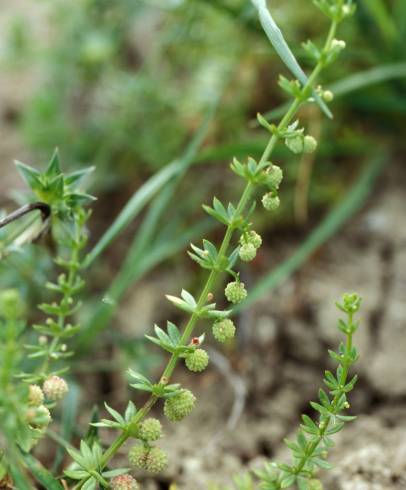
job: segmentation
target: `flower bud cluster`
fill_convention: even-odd
[[[162,432],[162,427],[160,421],[154,418],[148,418],[140,426],[138,434],[139,438],[145,441],[152,442],[157,440],[161,438]]]
[[[261,246],[262,242],[262,237],[254,231],[250,231],[243,234],[240,239],[240,243],[239,256],[241,260],[247,262],[251,261],[255,258],[257,253],[257,249]]]
[[[46,398],[52,401],[58,401],[62,399],[67,393],[69,388],[65,380],[58,376],[54,375],[45,380],[42,389],[44,394]]]
[[[247,291],[243,282],[238,281],[234,281],[227,284],[225,291],[225,295],[228,301],[234,304],[240,303],[247,298]]]
[[[269,192],[263,195],[262,199],[262,203],[265,209],[269,211],[275,211],[279,208],[280,204],[280,199],[276,192],[272,191],[274,192]]]
[[[317,146],[317,141],[313,136],[309,135],[298,134],[294,136],[286,138],[285,141],[286,146],[295,154],[306,153],[312,153],[316,150]]]
[[[113,478],[110,482],[110,486],[111,490],[139,490],[139,486],[136,480],[131,476],[127,474],[128,475],[120,475]]]
[[[40,386],[36,385],[30,385],[29,387],[28,400],[29,405],[36,407],[37,407],[43,404],[44,400],[44,394]]]

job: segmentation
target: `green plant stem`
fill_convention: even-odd
[[[259,163],[263,163],[269,160],[279,139],[279,133],[285,130],[302,104],[302,98],[295,98],[287,112],[278,125],[276,130],[270,139],[263,153]],[[100,467],[103,469],[124,443],[131,437],[129,430],[119,435],[105,452],[100,461]],[[207,302],[207,296],[212,290],[219,275],[218,271],[212,270],[200,294],[197,304],[196,312]],[[131,422],[132,426],[137,425],[149,412],[154,405],[158,401],[159,397],[152,395],[145,404],[136,414]],[[243,213],[251,196],[254,189],[254,184],[248,183],[245,188],[236,209],[236,215],[237,217]],[[176,366],[180,355],[173,353],[161,377],[160,383],[167,384]],[[183,346],[190,337],[199,318],[198,313],[194,312],[185,327],[180,342]],[[317,78],[324,67],[324,63],[320,61],[315,67],[310,75],[306,84],[302,89],[303,93],[307,93],[313,86]],[[223,256],[227,253],[234,231],[234,227],[231,223],[227,228],[219,251],[219,257]],[[326,51],[329,49],[336,32],[337,22],[333,21],[328,34],[324,49]],[[86,477],[79,482],[77,488],[81,488],[90,477]]]
[[[298,476],[307,463],[312,457],[314,452],[318,447],[322,441],[329,427],[332,416],[327,416],[321,423],[321,427],[317,438],[310,445],[306,453],[306,456],[302,457],[298,464],[294,467],[294,471]],[[353,333],[348,333],[346,337],[346,353],[344,361],[342,365],[343,369],[340,380],[340,385],[344,387],[346,383],[351,362],[348,355],[352,348],[352,341]],[[342,390],[334,396],[332,403],[331,403],[334,413],[339,400],[346,391]],[[349,323],[352,324],[352,314],[349,318]],[[280,485],[279,488],[283,488]]]
[[[68,270],[67,287],[62,296],[60,301],[60,305],[65,305],[65,307],[69,307],[69,301],[72,297],[72,290],[76,280],[80,262],[80,249],[81,251],[80,243],[82,227],[79,222],[80,218],[75,215],[75,230],[74,245],[72,249],[70,258],[68,262]],[[48,375],[48,371],[50,363],[59,346],[60,339],[57,335],[52,340],[49,346],[47,356],[39,367],[38,372],[44,380]],[[61,311],[57,316],[57,324],[61,329],[65,328],[66,319],[70,316],[65,311]]]

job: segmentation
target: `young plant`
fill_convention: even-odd
[[[338,365],[335,375],[330,371],[325,371],[324,383],[328,389],[328,394],[320,387],[318,402],[310,402],[311,407],[319,414],[319,420],[315,421],[307,415],[302,415],[302,424],[296,436],[296,442],[285,439],[285,443],[292,452],[293,464],[270,463],[256,473],[260,480],[260,488],[264,490],[278,490],[291,487],[295,483],[299,490],[322,490],[322,485],[316,478],[316,474],[319,468],[328,470],[332,467],[326,460],[329,451],[334,445],[331,436],[341,431],[345,423],[356,418],[355,417],[343,414],[350,406],[346,395],[354,388],[357,379],[356,375],[349,379],[349,369],[358,358],[358,351],[353,345],[353,336],[358,328],[358,323],[354,320],[354,316],[360,308],[361,300],[357,294],[345,294],[341,303],[337,303],[337,307],[347,315],[345,320],[340,319],[338,325],[339,330],[345,335],[345,342],[340,343],[338,352],[329,351],[330,356]]]
[[[79,325],[72,325],[69,320],[81,305],[75,298],[85,283],[80,277],[81,261],[81,252],[87,244],[85,225],[90,213],[83,207],[94,199],[77,189],[79,183],[92,169],[87,169],[66,175],[61,173],[58,152],[55,152],[45,171],[41,172],[20,162],[15,163],[38,201],[22,208],[2,221],[2,225],[8,224],[28,211],[40,209],[45,218],[46,229],[50,229],[52,238],[58,252],[54,262],[64,271],[58,277],[56,282],[47,282],[45,286],[55,298],[51,302],[40,304],[39,308],[46,316],[45,321],[32,326],[37,335],[34,342],[24,320],[24,305],[19,293],[13,289],[4,290],[0,294],[1,349],[0,372],[1,381],[0,392],[0,410],[2,429],[8,449],[1,462],[1,467],[4,472],[10,471],[14,478],[21,465],[17,447],[27,452],[42,438],[51,419],[50,411],[68,392],[68,383],[60,376],[68,370],[65,360],[72,355],[66,343],[79,329]],[[28,335],[30,342],[24,341]]]

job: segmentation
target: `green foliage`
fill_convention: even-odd
[[[46,321],[31,326],[38,336],[33,336],[25,321],[25,307],[18,293],[14,290],[2,290],[0,305],[4,326],[1,330],[5,343],[3,361],[0,365],[0,370],[2,382],[0,394],[0,412],[8,415],[3,419],[4,433],[11,447],[16,446],[5,458],[6,468],[16,464],[16,455],[19,449],[27,453],[44,435],[51,418],[50,411],[68,390],[67,382],[58,376],[70,369],[65,360],[73,355],[68,349],[66,342],[79,330],[79,325],[68,324],[68,319],[76,313],[81,303],[74,300],[84,285],[84,281],[80,278],[81,258],[80,253],[86,245],[87,239],[85,224],[89,214],[83,206],[94,199],[77,189],[80,181],[90,171],[84,170],[65,175],[61,171],[58,153],[56,151],[43,173],[22,163],[17,163],[17,167],[36,198],[50,207],[52,232],[58,252],[55,261],[65,272],[59,275],[56,282],[47,282],[46,287],[55,298],[52,302],[39,304],[39,309],[47,315]],[[26,463],[39,481],[50,479],[49,475],[31,460],[27,459]]]
[[[352,391],[357,381],[357,375],[348,380],[350,367],[358,360],[358,351],[353,345],[353,337],[359,326],[358,322],[354,321],[354,316],[360,308],[361,298],[356,294],[346,294],[337,306],[346,316],[345,320],[339,319],[338,328],[345,336],[345,342],[340,343],[338,352],[329,351],[330,356],[338,365],[336,372],[326,371],[323,382],[328,387],[328,394],[321,387],[318,394],[320,399],[316,402],[310,402],[311,407],[317,413],[319,418],[315,421],[307,415],[302,415],[302,424],[297,434],[295,441],[285,439],[285,443],[292,451],[293,464],[267,463],[263,469],[256,471],[256,474],[260,480],[260,488],[264,490],[277,490],[290,487],[295,484],[301,490],[311,490],[316,487],[315,476],[319,469],[329,470],[331,466],[327,461],[328,452],[334,445],[332,436],[343,429],[345,422],[355,420],[353,416],[345,415],[345,411],[350,407],[348,400],[348,393]]]
[[[233,306],[247,299],[248,292],[239,277],[238,259],[248,262],[254,259],[263,239],[252,229],[251,217],[261,194],[265,210],[276,211],[280,201],[279,193],[284,172],[270,160],[280,140],[294,153],[311,153],[318,144],[295,119],[299,109],[307,102],[316,102],[326,114],[330,114],[325,102],[329,97],[315,86],[319,73],[334,61],[346,43],[335,38],[338,24],[354,11],[351,0],[318,0],[314,2],[331,21],[331,27],[323,48],[319,49],[310,43],[305,46],[316,64],[308,77],[302,71],[263,2],[255,1],[263,27],[283,60],[299,80],[289,81],[281,77],[280,86],[293,100],[278,125],[270,124],[261,115],[257,119],[270,135],[260,158],[248,157],[245,164],[234,159],[231,168],[245,185],[237,203],[225,205],[215,197],[212,206],[204,206],[204,211],[226,228],[219,246],[204,238],[201,247],[192,244],[189,255],[207,274],[200,290],[195,296],[183,288],[179,296],[166,295],[173,306],[188,316],[183,330],[168,320],[166,330],[154,325],[154,336],[147,334],[146,339],[171,355],[158,381],[154,382],[141,373],[129,369],[130,387],[147,397],[141,408],[129,402],[123,415],[113,407],[104,405],[112,419],[100,419],[94,414],[88,434],[82,438],[79,450],[66,444],[66,449],[73,462],[63,473],[69,482],[82,489],[110,488],[111,480],[127,474],[129,468],[109,469],[110,462],[128,439],[139,440],[129,454],[130,464],[154,473],[162,471],[168,463],[167,455],[153,443],[161,437],[161,426],[158,420],[145,418],[158,402],[163,403],[163,413],[170,422],[178,422],[191,413],[197,400],[194,394],[179,383],[171,382],[177,364],[182,359],[191,372],[200,372],[208,366],[209,356],[201,347],[206,337],[201,324],[214,322],[213,335],[221,343],[234,337],[235,326],[229,319],[232,309],[219,309],[213,299],[226,274],[234,279],[225,286],[224,296]],[[20,471],[22,453],[29,453],[36,442],[44,436],[56,402],[66,394],[68,385],[60,376],[69,369],[68,358],[73,355],[65,342],[80,331],[80,325],[70,323],[81,305],[77,298],[84,284],[80,271],[93,261],[129,223],[149,199],[174,177],[179,177],[190,164],[201,141],[199,136],[183,160],[168,166],[131,199],[120,216],[85,261],[82,256],[87,242],[86,223],[90,214],[84,207],[93,201],[93,197],[79,190],[78,185],[89,169],[63,174],[56,151],[44,172],[18,162],[18,169],[38,200],[50,207],[52,235],[57,249],[55,263],[65,271],[54,281],[45,285],[52,299],[38,306],[47,318],[33,325],[34,334],[25,345],[30,363],[23,363],[23,354],[19,345],[25,332],[24,309],[18,292],[7,289],[0,298],[3,342],[0,369],[0,415],[4,416],[5,432],[12,448],[5,458],[4,466],[21,488],[26,487],[24,470]],[[314,488],[316,468],[329,469],[325,453],[332,445],[331,438],[350,418],[343,412],[348,408],[347,393],[353,389],[357,378],[347,380],[349,368],[357,360],[357,352],[351,342],[357,326],[352,317],[358,310],[361,300],[355,295],[346,295],[339,307],[348,317],[338,325],[347,338],[336,353],[330,352],[331,357],[339,364],[336,373],[326,372],[325,381],[328,391],[319,390],[319,402],[311,402],[311,407],[319,413],[318,424],[306,415],[295,441],[285,441],[293,454],[293,464],[268,464],[259,474],[261,488],[273,490],[297,484],[301,490]],[[119,27],[128,27],[127,18],[121,16],[112,32],[104,22],[106,16],[131,12],[130,2],[109,8],[104,2],[93,0],[83,4],[95,27],[76,33],[82,43],[75,65],[85,80],[100,80],[107,62],[117,57],[118,49],[126,40]],[[29,456],[25,463],[35,478],[42,483],[57,488],[58,482]],[[98,427],[117,431],[117,436],[105,449],[99,440]],[[251,489],[253,485],[250,475],[235,479],[238,489]],[[158,215],[172,194],[171,188],[155,210]],[[148,228],[144,236],[151,236]]]

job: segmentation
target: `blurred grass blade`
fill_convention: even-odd
[[[309,258],[311,254],[321,246],[338,231],[363,204],[365,200],[373,188],[376,179],[381,173],[388,158],[387,154],[382,153],[376,157],[367,165],[350,191],[340,204],[330,212],[322,222],[309,236],[301,246],[300,245],[293,255],[286,260],[279,266],[257,282],[256,286],[251,290],[246,301],[232,311],[237,312],[248,307],[267,294],[281,283],[295,271]]]
[[[274,20],[266,5],[266,0],[251,0],[253,4],[257,9],[260,22],[267,36],[275,50],[282,60],[292,73],[299,81],[303,85],[307,84],[308,78],[300,66],[285,40],[281,31]],[[315,91],[313,91],[313,96],[321,109],[329,118],[332,118],[332,113]]]
[[[79,395],[80,391],[78,385],[73,382],[69,382],[69,390],[63,402],[61,421],[61,427],[60,432],[65,441],[71,441],[76,424],[76,420],[79,404]],[[65,449],[59,446],[56,453],[53,464],[53,473],[57,472],[64,458],[65,453]]]
[[[371,69],[354,74],[347,77],[332,84],[330,88],[336,96],[342,96],[357,90],[392,79],[402,78],[406,78],[406,62],[402,62],[400,63],[396,63],[375,67]]]
[[[13,461],[12,463],[8,469],[9,473],[12,478],[14,484],[14,488],[18,489],[19,490],[33,490],[33,487],[28,480],[27,477],[22,470],[19,465],[16,464],[15,465]]]
[[[90,266],[99,255],[106,249],[140,212],[144,207],[164,185],[174,177],[192,164],[195,157],[207,134],[210,123],[214,115],[217,104],[217,100],[212,105],[207,114],[202,125],[188,146],[183,156],[167,165],[160,171],[154,175],[134,193],[116,219],[103,235],[88,255],[85,261],[85,267]]]
[[[397,28],[394,21],[389,13],[386,5],[383,0],[361,0],[364,7],[369,13],[373,18],[375,22],[378,26],[385,40],[388,44],[392,44],[396,39],[398,35]]]
[[[35,478],[41,485],[48,490],[63,490],[63,487],[61,485],[45,467],[36,459],[32,455],[27,453],[23,455],[24,461],[28,468],[31,473]],[[20,490],[20,485],[16,487]]]

